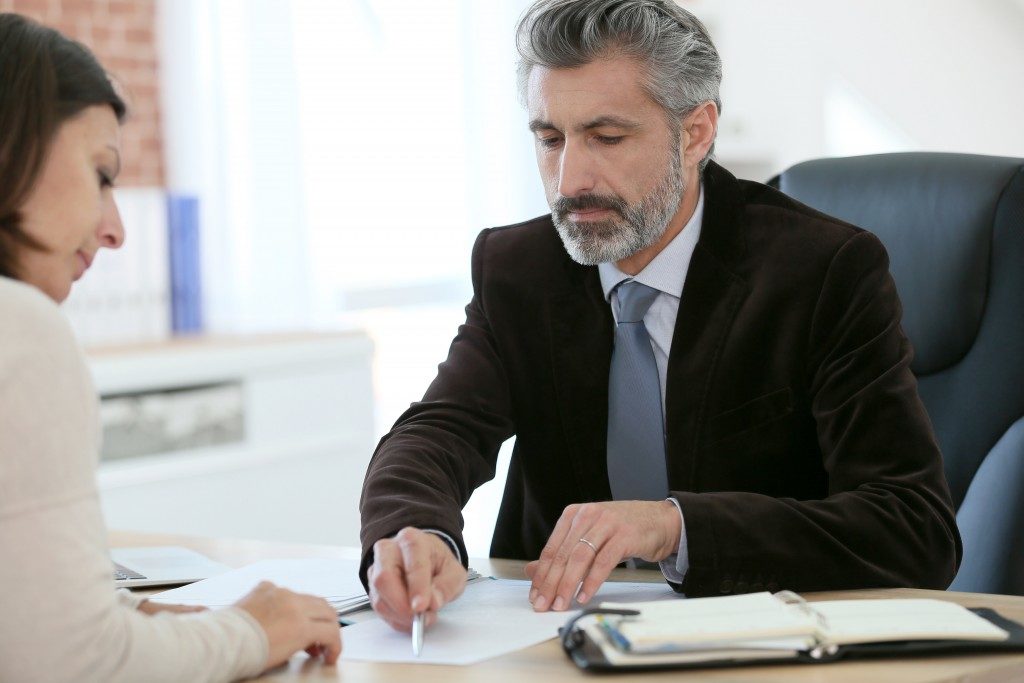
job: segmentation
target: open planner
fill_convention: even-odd
[[[793,662],[823,663],[843,658],[898,656],[963,652],[1024,650],[1024,627],[987,609],[968,609],[951,602],[929,599],[847,600],[808,603],[791,591],[773,594],[765,592],[745,595],[629,604],[602,603],[575,616],[561,631],[563,647],[577,665],[590,670],[632,670]]]

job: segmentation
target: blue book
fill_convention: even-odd
[[[173,334],[194,334],[203,330],[201,272],[200,263],[199,201],[197,196],[168,193],[167,199],[170,266],[172,330]]]

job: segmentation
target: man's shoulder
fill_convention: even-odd
[[[488,228],[483,230],[478,237],[474,252],[475,258],[485,258],[488,264],[500,264],[506,267],[522,266],[527,267],[547,266],[565,262],[569,259],[549,213],[548,214],[513,224]]]
[[[841,257],[859,272],[888,269],[888,255],[882,242],[869,231],[806,205],[769,186],[749,181],[738,181],[741,200],[740,227],[735,240],[744,246],[734,253],[741,255],[731,262],[737,274],[752,281],[765,282],[784,282],[788,286],[814,287],[820,285]]]
[[[511,246],[540,248],[560,243],[550,215],[546,214],[512,224],[487,228],[480,234],[485,235],[489,245]]]
[[[814,242],[820,242],[841,244],[866,230],[833,216],[826,214],[796,200],[775,188],[765,184],[747,180],[739,181],[744,200],[749,229],[755,230],[762,229],[776,231],[787,231],[807,234],[814,237]]]

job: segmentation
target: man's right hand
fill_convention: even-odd
[[[374,610],[394,629],[410,632],[414,614],[424,611],[427,627],[435,622],[439,608],[460,596],[466,586],[467,572],[444,540],[437,535],[407,526],[393,538],[381,539],[374,544],[374,562],[368,569],[369,596]]]

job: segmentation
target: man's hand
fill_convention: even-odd
[[[393,538],[379,540],[374,545],[374,562],[368,570],[369,596],[374,609],[392,628],[409,632],[415,612],[426,612],[426,626],[433,624],[441,607],[461,595],[466,583],[467,571],[458,560],[447,543],[438,536],[412,527],[406,527]]]
[[[541,612],[550,608],[557,611],[569,608],[575,595],[579,603],[586,603],[620,562],[633,556],[649,561],[663,560],[677,550],[681,531],[681,518],[675,505],[669,501],[614,501],[570,505],[565,509],[538,560],[526,565],[526,574],[532,581],[530,600],[535,610]]]

